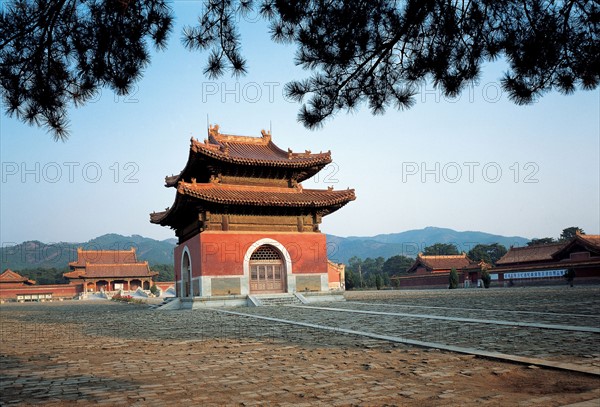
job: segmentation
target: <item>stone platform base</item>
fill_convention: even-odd
[[[308,292],[293,294],[276,294],[272,296],[263,294],[257,295],[235,295],[206,297],[178,298],[165,305],[158,307],[159,310],[188,309],[216,308],[225,307],[239,307],[250,306],[277,305],[278,301],[272,302],[267,301],[269,298],[278,299],[287,296],[299,298],[301,303],[309,304],[326,302],[345,301],[342,291],[333,291],[331,292]],[[255,301],[258,296],[259,301]]]

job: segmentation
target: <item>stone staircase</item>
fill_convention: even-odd
[[[297,295],[289,293],[284,294],[265,294],[253,295],[249,296],[250,302],[252,302],[254,306],[274,306],[297,305],[301,305],[304,303],[301,295]]]
[[[148,307],[151,309],[159,309],[163,310],[170,309],[175,309],[179,308],[179,299],[175,297],[168,297],[164,299],[162,303],[158,304],[152,304]]]

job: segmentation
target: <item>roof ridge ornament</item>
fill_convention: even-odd
[[[209,136],[218,136],[219,134],[219,125],[217,124],[213,125],[209,125],[209,129],[208,130]]]
[[[271,141],[271,137],[272,135],[270,130],[268,131],[267,131],[263,129],[261,132],[262,137],[267,143]]]

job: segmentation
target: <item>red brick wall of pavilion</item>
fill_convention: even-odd
[[[272,239],[282,245],[288,252],[292,263],[292,274],[327,274],[326,235],[319,233],[252,232],[213,232],[205,231],[182,243],[175,248],[175,274],[176,284],[182,280],[181,269],[184,247],[188,250],[191,258],[192,278],[204,276],[218,277],[223,276],[244,276],[244,258],[249,248],[258,241],[265,238]]]

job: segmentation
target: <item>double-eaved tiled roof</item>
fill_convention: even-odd
[[[157,275],[159,273],[151,271],[147,262],[138,261],[135,248],[128,250],[85,250],[78,248],[78,258],[75,262],[70,262],[69,265],[72,271],[62,274],[67,278],[71,279],[92,278],[127,278],[150,277]]]
[[[198,214],[204,211],[246,214],[279,215],[283,213],[293,215],[310,213],[323,216],[335,211],[356,198],[353,189],[337,190],[330,188],[324,190],[304,189],[300,182],[316,174],[326,165],[331,162],[331,152],[313,154],[309,151],[298,153],[282,150],[272,142],[270,132],[262,131],[262,137],[251,137],[220,134],[218,126],[211,126],[208,137],[203,143],[192,138],[188,161],[182,172],[178,175],[166,178],[166,186],[178,188],[174,204],[164,211],[150,213],[150,222],[171,227],[180,231],[187,225],[198,220]]]
[[[159,273],[150,271],[149,267],[147,262],[139,262],[141,263],[123,264],[87,264],[85,271],[85,277],[96,278],[121,277],[135,278],[136,277],[149,277],[157,275]]]

